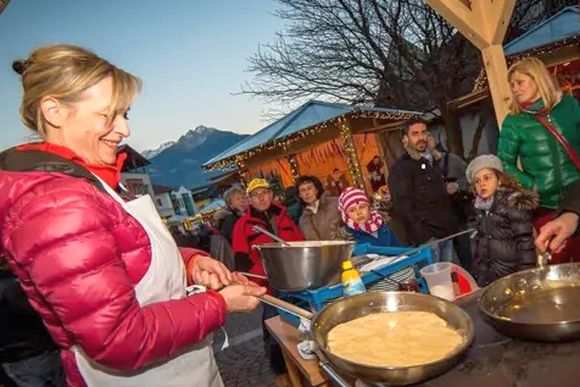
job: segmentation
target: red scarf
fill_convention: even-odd
[[[68,148],[58,145],[45,142],[41,142],[37,143],[30,143],[17,146],[16,149],[20,151],[31,150],[41,151],[54,154],[61,157],[74,162],[82,166],[97,176],[110,186],[111,188],[116,189],[121,179],[121,173],[122,167],[127,157],[127,153],[118,153],[115,165],[94,165],[86,163],[85,160]]]

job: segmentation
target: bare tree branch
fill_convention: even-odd
[[[351,103],[361,103],[398,108],[424,110],[438,110],[446,119],[447,127],[448,148],[463,156],[461,129],[445,116],[448,101],[471,91],[473,83],[481,68],[480,53],[448,23],[421,0],[278,0],[281,8],[274,13],[287,23],[286,31],[277,35],[275,42],[262,45],[250,59],[248,69],[254,76],[253,80],[243,85],[240,93],[258,96],[268,103],[283,103],[287,106],[294,106],[308,99],[315,98]],[[575,4],[575,0],[518,0],[507,35],[511,39],[567,5]]]

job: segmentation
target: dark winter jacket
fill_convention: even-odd
[[[391,229],[387,224],[383,223],[377,232],[376,238],[374,235],[362,230],[358,229],[352,229],[346,226],[346,229],[352,236],[357,244],[370,244],[375,246],[392,247],[398,247],[399,243],[395,235]]]
[[[238,211],[234,209],[228,208],[228,214],[223,218],[219,227],[222,234],[227,240],[231,245],[233,238],[233,233],[234,227],[237,221],[242,215]]]
[[[537,194],[526,191],[516,191],[505,189],[499,189],[495,194],[493,203],[489,211],[477,210],[476,221],[477,233],[473,241],[473,262],[474,273],[479,286],[484,286],[502,277],[524,269],[533,267],[536,261],[536,255],[533,236],[532,211],[537,205],[538,201]]]
[[[439,238],[452,234],[458,230],[458,222],[453,210],[450,198],[446,189],[446,183],[436,162],[433,166],[415,150],[408,146],[406,146],[407,153],[400,158],[391,169],[389,175],[389,184],[393,204],[392,215],[395,220],[402,221],[406,229],[407,237],[412,244],[418,245],[434,237]]]
[[[26,296],[22,290],[18,279],[6,270],[0,270],[0,363],[17,361],[41,354],[46,351],[52,351],[58,349],[54,343],[44,325],[38,313],[29,304]]]
[[[259,212],[250,206],[247,212],[235,223],[233,238],[233,250],[235,257],[235,262],[236,270],[261,275],[266,275],[259,256],[259,252],[253,247],[256,245],[274,242],[271,238],[253,229],[254,224],[273,233],[286,241],[303,241],[304,237],[301,231],[287,214],[284,206],[273,203],[266,212]]]
[[[472,205],[474,198],[471,188],[467,180],[465,172],[468,164],[459,156],[453,153],[441,152],[441,156],[439,159],[434,153],[434,159],[441,171],[446,182],[456,182],[459,187],[459,191],[450,196],[453,210],[460,224],[464,225],[474,217],[474,211]]]
[[[530,113],[523,112],[516,115],[508,115],[503,122],[498,142],[498,157],[502,160],[505,171],[512,175],[527,189],[535,188],[539,192],[541,207],[556,209],[563,195],[576,181],[580,180],[580,173],[562,146],[546,128]],[[553,108],[547,117],[555,127],[569,143],[576,153],[580,155],[580,108],[578,102],[574,97],[564,96],[561,101]],[[521,160],[523,172],[517,166],[518,155]]]

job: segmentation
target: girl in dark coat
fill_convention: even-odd
[[[477,232],[473,241],[474,274],[479,285],[483,287],[500,278],[518,271],[533,267],[536,260],[536,256],[533,235],[532,212],[538,203],[537,193],[524,190],[511,176],[503,172],[502,162],[494,155],[484,155],[476,158],[469,165],[466,171],[467,179],[472,185],[476,194],[475,203]]]

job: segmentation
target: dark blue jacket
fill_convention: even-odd
[[[353,236],[357,245],[366,243],[377,246],[385,246],[383,247],[391,246],[396,247],[400,246],[398,241],[394,233],[391,229],[387,224],[383,223],[379,229],[377,237],[365,231],[358,229],[353,229],[346,227],[347,231]]]

